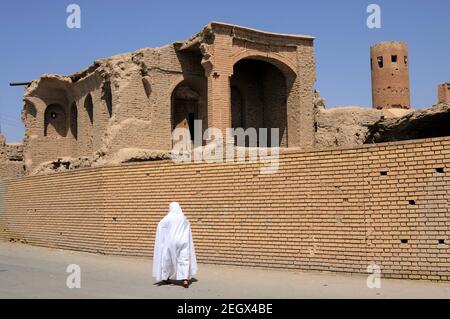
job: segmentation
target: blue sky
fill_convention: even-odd
[[[50,0],[30,1],[16,0],[0,3],[0,37],[1,41],[0,60],[0,121],[2,132],[7,138],[8,142],[21,141],[24,129],[20,119],[22,104],[23,87],[9,87],[9,82],[30,81],[45,73],[69,74],[88,66],[96,59],[145,47],[159,46],[178,40],[183,40],[197,32],[210,21],[228,22],[274,32],[307,34],[315,36],[317,75],[316,87],[326,100],[328,106],[354,105],[371,106],[369,50],[371,44],[386,40],[400,40],[408,42],[411,86],[411,100],[414,108],[421,108],[436,103],[437,83],[450,81],[450,0],[395,0],[381,1],[347,0],[343,1],[319,0],[312,1],[292,0],[267,1],[263,0],[230,0],[224,1],[184,0],[148,1],[140,0],[121,1],[91,0]],[[66,8],[71,2],[81,6],[82,29],[67,29],[66,24]],[[369,29],[366,25],[367,14],[366,9],[371,2],[381,6],[382,29]]]

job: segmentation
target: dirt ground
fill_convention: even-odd
[[[14,243],[0,242],[0,298],[181,298],[185,299],[198,298],[450,298],[450,283],[441,283],[422,281],[382,279],[380,289],[369,289],[366,284],[367,276],[281,270],[273,270],[242,267],[199,264],[199,272],[188,290],[177,284],[163,285],[159,286],[151,276],[151,258],[141,258],[108,256],[31,246]],[[71,273],[66,273],[67,267],[72,264],[80,265],[80,288],[68,288],[66,282]]]

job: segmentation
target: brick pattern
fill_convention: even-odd
[[[22,176],[24,174],[23,161],[23,148],[21,144],[6,144],[6,138],[2,135],[0,135],[0,180],[7,178],[10,178]]]
[[[76,171],[43,176],[24,177],[8,181],[4,201],[5,211],[0,217],[0,238],[4,240],[21,240],[30,244],[120,255],[152,256],[156,224],[165,214],[170,201],[179,201],[191,223],[199,262],[355,273],[366,273],[367,267],[372,261],[380,265],[383,277],[450,281],[450,212],[449,208],[450,176],[450,137],[387,143],[348,148],[307,151],[290,150],[281,154],[279,171],[275,174],[260,174],[261,163],[177,164],[167,161],[136,163],[110,167],[83,169]]]

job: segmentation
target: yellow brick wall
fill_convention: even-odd
[[[5,182],[4,211],[0,213],[0,238],[7,240],[21,240],[31,244],[111,254],[151,256],[156,224],[164,216],[170,201],[179,201],[191,223],[199,262],[299,269],[365,273],[370,262],[380,265],[383,277],[450,280],[450,212],[449,208],[450,176],[450,138],[441,138],[368,145],[360,147],[301,152],[292,150],[281,155],[279,173],[267,175],[258,174],[261,164],[175,164],[169,161],[137,163],[111,167],[88,169],[45,176],[24,177]]]

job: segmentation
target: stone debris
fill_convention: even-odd
[[[82,168],[91,167],[92,161],[88,158],[71,158],[65,157],[67,158],[59,158],[53,161],[49,161],[41,164],[36,167],[29,175],[36,175],[53,173],[60,172]]]

